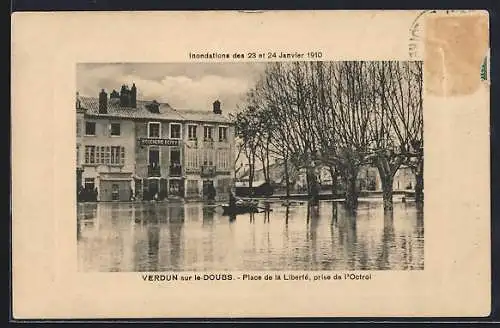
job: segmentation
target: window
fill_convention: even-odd
[[[101,153],[99,152],[99,148],[101,147],[97,146],[96,148],[95,157],[95,164],[100,164],[101,162],[101,155],[100,157]]]
[[[90,190],[94,190],[95,186],[94,178],[85,178],[84,182],[85,188],[85,189]]]
[[[181,124],[173,123],[171,123],[170,126],[170,138],[173,139],[180,139],[181,137]]]
[[[110,159],[111,157],[110,164],[113,165],[124,165],[124,147],[116,146],[110,146],[111,150]]]
[[[109,160],[107,163],[106,160],[106,147],[102,146],[100,148],[101,155],[100,158],[101,158],[101,162],[99,163],[104,164],[109,164]]]
[[[226,150],[219,150],[217,153],[217,164],[218,168],[226,170],[229,168],[229,152]]]
[[[85,131],[85,135],[90,136],[95,136],[96,132],[96,123],[94,122],[86,122]]]
[[[148,137],[151,138],[160,138],[161,133],[160,132],[161,127],[160,123],[156,122],[150,122],[148,125]]]
[[[125,152],[124,147],[118,146],[85,146],[85,164],[92,164],[121,165],[125,165]]]
[[[213,140],[213,136],[212,138],[213,132],[213,127],[209,126],[205,126],[204,129],[204,140],[210,141]]]
[[[108,146],[106,147],[105,148],[105,164],[110,164],[110,147]]]
[[[77,136],[81,136],[81,123],[80,119],[77,119],[76,122],[76,134]]]
[[[211,149],[204,149],[203,156],[203,165],[213,165],[214,159],[214,151]]]
[[[188,139],[191,140],[196,140],[197,138],[197,126],[195,125],[189,125],[188,128]]]
[[[186,166],[187,168],[196,169],[199,167],[198,160],[198,150],[196,149],[186,149]]]
[[[227,127],[219,127],[219,141],[227,141]]]
[[[121,134],[121,127],[120,123],[111,123],[110,130],[111,130],[110,132],[111,136],[120,136]]]
[[[95,164],[95,146],[85,146],[85,163],[88,164]]]

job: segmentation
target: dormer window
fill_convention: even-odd
[[[152,113],[160,113],[159,109],[160,105],[156,100],[153,100],[151,103],[146,105],[147,109]]]

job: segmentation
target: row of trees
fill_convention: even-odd
[[[285,179],[289,193],[288,165],[305,170],[309,194],[313,200],[317,200],[319,191],[316,170],[317,166],[328,166],[333,182],[332,191],[336,192],[336,181],[339,176],[344,185],[346,204],[350,209],[356,209],[358,200],[357,177],[362,165],[373,165],[378,169],[383,191],[384,209],[392,210],[393,181],[396,172],[403,164],[412,168],[416,177],[416,201],[421,203],[423,199],[423,157],[422,62],[381,62],[346,61],[342,62],[283,62],[269,63],[260,79],[248,93],[245,104],[233,118],[240,143],[240,153],[248,159],[250,184],[252,183],[255,167],[258,160],[262,165],[265,178],[269,179],[269,165],[273,159],[285,164]]]

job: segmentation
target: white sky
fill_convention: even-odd
[[[180,63],[176,64],[170,63],[166,64],[158,63],[115,63],[97,64],[77,64],[77,88],[81,95],[98,97],[98,93],[103,88],[109,93],[114,89],[119,92],[122,84],[127,84],[130,88],[134,81],[138,90],[138,99],[145,100],[155,100],[168,103],[175,108],[183,109],[212,110],[212,103],[217,99],[221,100],[223,112],[234,112],[238,104],[241,104],[246,92],[253,86],[264,69],[264,64],[260,63]]]

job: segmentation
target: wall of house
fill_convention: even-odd
[[[416,178],[414,173],[411,169],[410,167],[401,167],[396,173],[394,178],[393,189],[396,190],[414,190],[416,182]]]
[[[203,197],[203,181],[212,181],[216,192],[216,199],[224,199],[228,197],[230,189],[233,184],[234,170],[234,129],[228,125],[213,123],[201,123],[189,122],[184,124],[183,130],[184,146],[183,164],[186,174],[184,183],[186,196],[192,198],[199,197]],[[206,177],[201,175],[202,166],[209,165],[215,166],[216,175],[210,177]],[[204,125],[213,126],[213,141],[204,140]],[[197,126],[197,136],[196,140],[190,140],[188,134],[188,126]],[[227,126],[227,138],[224,142],[219,140],[219,126]]]
[[[89,118],[87,117],[82,120],[82,133],[80,151],[80,161],[85,169],[81,178],[94,177],[101,172],[128,172],[133,173],[135,169],[135,130],[133,122],[124,120],[119,121],[100,118]],[[100,161],[96,163],[98,157],[101,158],[102,151],[97,157],[95,154],[94,163],[91,163],[90,158],[86,153],[86,146],[107,147],[115,146],[124,147],[124,164],[104,164]],[[87,135],[85,130],[86,122],[96,122],[95,135]],[[120,136],[112,136],[110,130],[110,123],[120,123]]]

